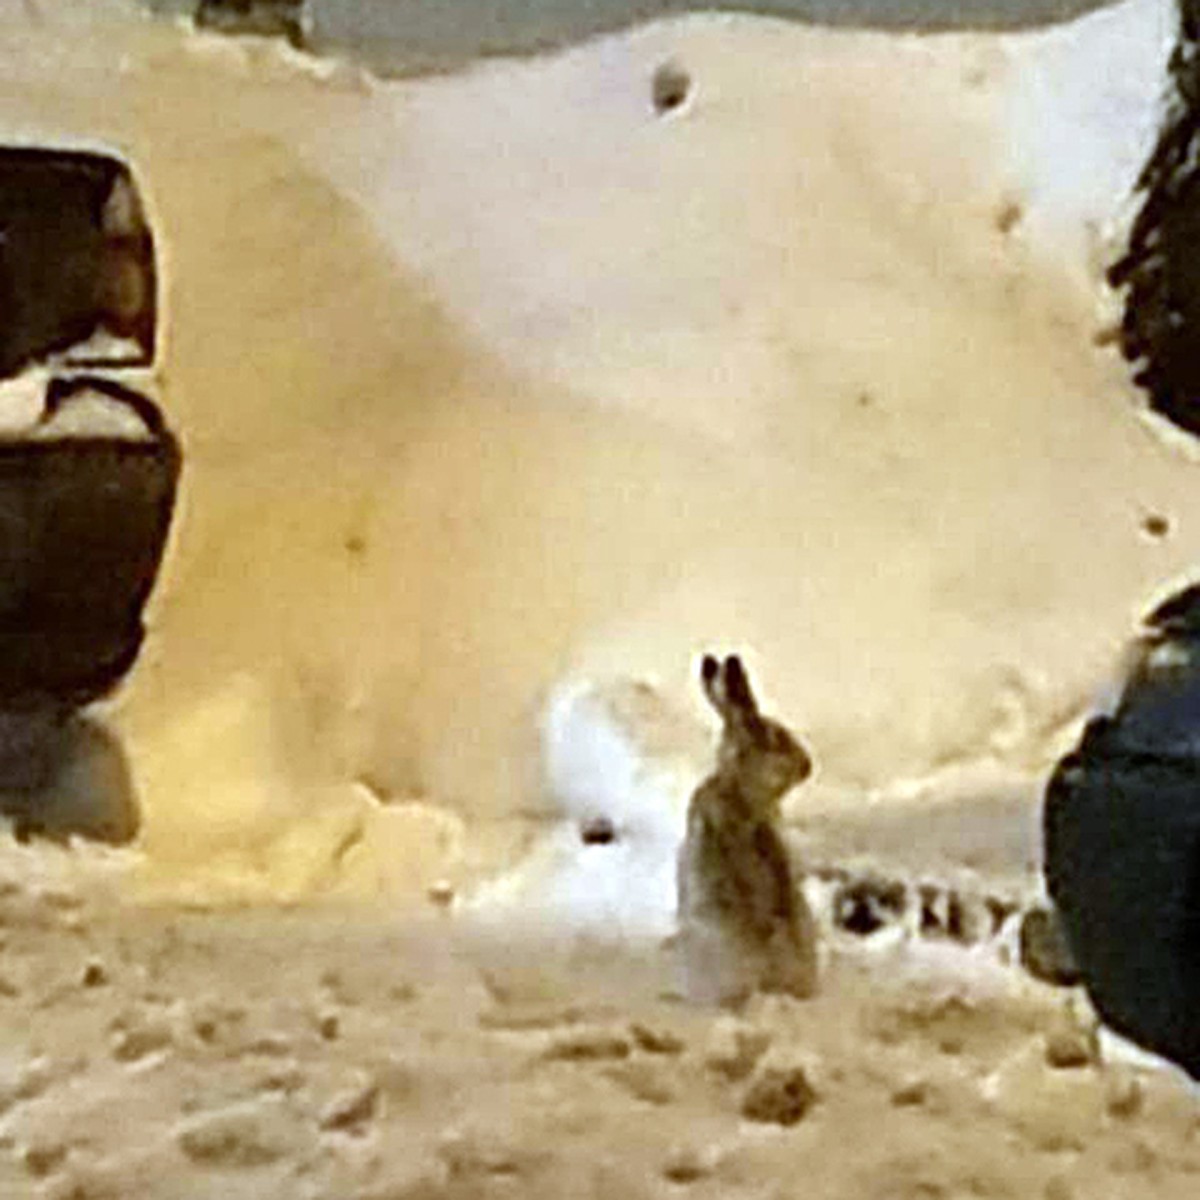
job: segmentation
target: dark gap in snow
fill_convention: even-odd
[[[193,14],[198,27],[212,29],[220,32],[282,38],[297,48],[303,48],[306,42],[304,0],[197,0]]]
[[[681,108],[687,101],[692,93],[693,83],[688,73],[676,63],[669,62],[657,67],[652,79],[652,102],[654,110],[659,116],[665,116]]]

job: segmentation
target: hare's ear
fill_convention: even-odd
[[[720,680],[721,667],[717,658],[710,654],[706,654],[703,658],[701,665],[701,681],[705,694],[718,713],[723,713],[725,705]]]
[[[739,657],[731,654],[725,661],[722,683],[726,701],[729,706],[745,715],[756,716],[759,712],[744,668]]]

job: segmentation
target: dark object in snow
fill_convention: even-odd
[[[47,359],[56,372],[45,387],[41,418],[34,426],[0,435],[0,710],[73,710],[105,694],[131,668],[142,640],[141,614],[156,575],[172,513],[181,455],[153,400],[98,369],[149,366],[155,350],[156,282],[153,241],[131,173],[120,159],[92,152],[0,147],[0,378]]]
[[[1031,976],[1042,982],[1056,986],[1075,987],[1082,983],[1082,976],[1072,953],[1058,913],[1052,907],[1037,907],[1026,912],[1021,921],[1019,939],[1019,959],[1022,966]]]
[[[89,151],[0,147],[0,380],[41,368],[0,393],[0,659],[0,790],[36,801],[37,789],[56,777],[86,741],[71,714],[109,692],[133,666],[144,636],[142,613],[156,577],[170,525],[181,464],[181,450],[153,399],[129,384],[145,375],[119,377],[123,369],[153,366],[158,306],[154,243],[129,167],[114,156]],[[22,816],[23,827],[37,827],[36,811]],[[26,403],[41,398],[40,416]]]
[[[1046,1065],[1056,1070],[1078,1070],[1096,1065],[1100,1060],[1098,1029],[1094,1024],[1085,1025],[1069,1014],[1064,1014],[1047,1033],[1044,1044],[1044,1060]]]
[[[1194,586],[1172,597],[1152,613],[1115,715],[1090,721],[1077,749],[1058,764],[1047,788],[1043,818],[1046,881],[1073,955],[1097,1011],[1114,1030],[1200,1076],[1200,590]]]
[[[1108,273],[1109,284],[1126,292],[1120,342],[1124,356],[1136,367],[1135,381],[1147,391],[1152,408],[1190,433],[1200,433],[1200,257],[1195,250],[1200,241],[1200,0],[1180,0],[1181,18],[1177,42],[1169,62],[1171,92],[1157,143],[1136,185],[1146,195],[1132,228],[1126,252]]]
[[[895,925],[903,918],[907,905],[906,889],[904,882],[869,875],[841,883],[833,899],[833,922],[836,928],[860,936],[868,936],[886,927]]]
[[[771,1066],[764,1069],[752,1082],[742,1100],[741,1115],[749,1121],[791,1127],[804,1120],[818,1100],[818,1094],[802,1067]]]
[[[681,108],[688,100],[692,91],[692,80],[686,71],[675,62],[667,62],[658,67],[654,73],[651,88],[653,110],[660,116],[664,116]]]
[[[195,15],[197,26],[231,34],[246,34],[270,37],[281,37],[296,48],[304,48],[306,41],[304,15],[304,0],[200,0]]]
[[[116,365],[149,365],[155,353],[156,285],[153,241],[129,170],[116,158],[103,154],[27,147],[0,147],[0,377],[10,377],[32,362],[65,353],[100,334],[108,334],[115,348],[104,358]],[[84,350],[88,365],[96,365],[96,353]]]
[[[181,459],[178,445],[149,400],[117,383],[88,375],[51,381],[44,411],[50,417],[73,399],[101,396],[113,407],[123,407],[143,423],[146,434],[134,439],[102,433],[38,439],[0,439],[0,708],[44,706],[80,707],[104,695],[132,666],[143,638],[142,611],[154,582],[170,522]]]
[[[598,816],[585,821],[580,828],[580,837],[582,842],[587,845],[609,845],[617,840],[616,828],[608,817]]]

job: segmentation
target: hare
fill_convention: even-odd
[[[698,1002],[737,1006],[756,990],[809,997],[817,986],[816,929],[814,919],[793,877],[787,853],[776,825],[783,795],[810,775],[813,765],[807,752],[782,725],[760,714],[740,659],[731,655],[722,662],[706,654],[701,667],[702,687],[724,723],[715,769],[691,796],[684,841],[679,853],[677,889],[678,937],[687,995]]]

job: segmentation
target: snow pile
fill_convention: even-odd
[[[563,687],[550,701],[543,723],[543,755],[547,787],[565,816],[580,825],[603,818],[611,823],[616,833],[649,842],[677,840],[682,831],[688,798],[703,770],[703,759],[712,752],[705,728],[694,716],[674,709],[658,689],[648,682],[623,679],[600,683],[590,682]]]
[[[30,433],[36,426],[43,414],[46,390],[52,373],[44,367],[33,367],[12,379],[0,381],[0,436],[8,438]]]
[[[1050,32],[923,37],[825,30],[750,15],[690,14],[525,62],[490,62],[458,75],[360,86],[347,76],[322,77],[279,54],[226,54],[164,22],[114,23],[103,41],[62,27],[0,28],[9,127],[39,141],[93,139],[123,149],[140,178],[163,250],[163,406],[188,451],[170,557],[152,602],[146,651],[113,709],[145,815],[144,850],[172,880],[220,875],[253,897],[335,888],[360,864],[369,891],[403,832],[382,817],[395,797],[417,799],[462,821],[468,844],[535,812],[557,824],[542,874],[574,912],[667,911],[680,814],[699,767],[659,774],[636,736],[559,680],[654,679],[666,704],[691,712],[696,656],[716,643],[738,650],[818,761],[820,785],[849,796],[897,794],[896,781],[963,777],[981,760],[1033,778],[1058,756],[1150,596],[1200,560],[1195,468],[1144,434],[1120,358],[1096,346],[1098,289],[1082,290],[1070,231],[1106,217],[1109,185],[1135,173],[1139,139],[1157,100],[1163,7],[1136,1]],[[404,828],[428,828],[430,855],[413,852],[414,874],[433,879],[452,827],[409,815]],[[666,63],[691,82],[683,104],[656,107],[655,80]],[[598,804],[626,839],[584,844],[579,825]],[[534,734],[548,694],[553,700],[540,759]]]
[[[673,928],[675,907],[675,864],[691,793],[706,772],[713,745],[702,723],[689,713],[675,709],[655,686],[643,681],[620,679],[602,682],[577,682],[559,689],[548,704],[542,724],[542,757],[545,784],[555,815],[529,855],[508,874],[479,890],[467,906],[475,911],[506,910],[570,925],[599,927],[613,933],[662,934]]]
[[[1063,25],[1013,38],[1013,71],[1007,108],[1013,165],[1023,193],[1026,232],[1042,249],[1089,268],[1094,282],[1098,270],[1115,258],[1114,247],[1133,215],[1133,186],[1153,147],[1166,95],[1167,65],[1178,23],[1176,0],[1128,0]]]

